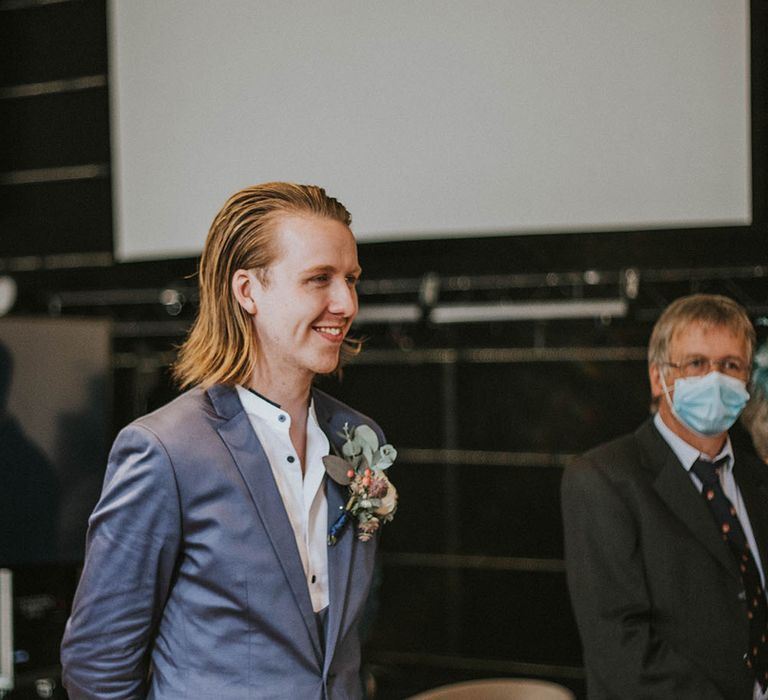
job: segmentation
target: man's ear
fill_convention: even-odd
[[[664,393],[661,375],[662,370],[661,370],[659,365],[655,364],[649,366],[649,377],[651,390],[653,399],[661,397]]]
[[[252,273],[243,269],[237,269],[233,275],[231,285],[233,294],[241,307],[250,315],[255,315],[257,311],[256,304],[253,293],[253,288],[258,282]]]

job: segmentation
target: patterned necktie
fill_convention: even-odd
[[[764,692],[768,686],[768,645],[766,639],[768,616],[768,607],[759,572],[735,509],[724,493],[719,478],[719,470],[729,459],[725,457],[713,463],[698,459],[691,469],[703,483],[702,494],[714,517],[723,540],[729,545],[739,565],[746,596],[747,617],[749,621],[750,643],[745,659],[746,666],[751,669]]]

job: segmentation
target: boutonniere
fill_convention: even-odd
[[[385,473],[395,460],[398,453],[391,444],[379,445],[378,437],[373,429],[363,423],[351,429],[346,422],[340,435],[345,438],[341,451],[342,456],[328,455],[323,458],[326,471],[335,482],[348,487],[349,497],[343,512],[331,526],[328,537],[328,545],[333,546],[337,541],[343,529],[350,520],[357,519],[358,540],[368,541],[382,524],[392,520],[397,507],[397,491]]]

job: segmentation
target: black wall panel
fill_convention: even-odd
[[[102,0],[73,0],[55,3],[0,3],[0,120],[8,137],[0,155],[0,258],[112,252],[112,224],[109,167],[110,154],[107,76],[106,7]]]
[[[0,123],[15,125],[12,138],[8,139],[0,156],[0,171],[7,171],[82,165],[92,163],[109,164],[108,96],[105,89],[89,89],[9,100],[0,100]]]
[[[111,231],[111,206],[109,181],[105,179],[84,180],[0,186],[0,257],[66,254],[98,251],[111,252],[111,236],[105,236],[105,231]]]
[[[0,86],[9,86],[106,73],[107,63],[106,6],[104,0],[72,0],[58,3],[0,3]]]

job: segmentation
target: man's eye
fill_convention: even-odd
[[[359,278],[353,275],[349,275],[346,279],[348,285],[351,286],[355,286],[359,283]]]
[[[325,274],[320,274],[322,275],[317,275],[311,278],[312,283],[313,282],[324,283],[328,281],[329,277]]]
[[[698,370],[705,366],[705,364],[708,364],[708,361],[703,358],[694,358],[689,360],[685,363],[687,367],[693,370]]]
[[[725,360],[722,364],[724,370],[729,371],[735,372],[739,372],[743,370],[741,363],[735,360]]]

